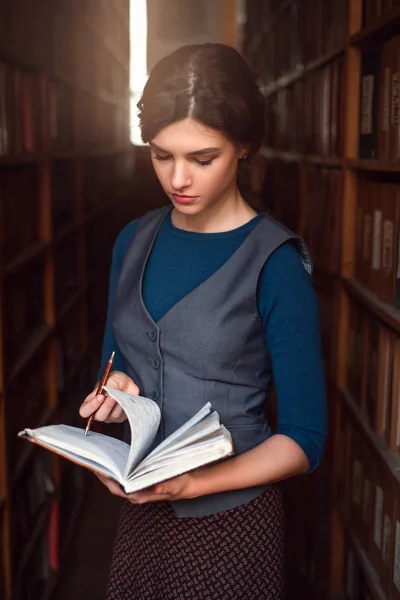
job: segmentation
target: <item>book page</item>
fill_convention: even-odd
[[[158,453],[165,448],[171,446],[179,439],[183,436],[193,427],[199,423],[208,416],[211,412],[212,408],[210,403],[208,401],[197,413],[174,432],[169,436],[162,442],[148,455],[147,459]]]
[[[194,443],[206,438],[209,439],[209,435],[220,430],[220,421],[218,413],[214,411],[199,423],[191,428],[176,439],[166,445],[164,444],[160,451],[160,446],[140,463],[140,467],[150,464],[155,461],[159,461],[161,457],[168,457],[175,454],[178,450],[187,448]]]
[[[36,430],[26,429],[18,434],[22,437],[32,438],[51,450],[55,450],[68,458],[72,454],[79,460],[80,464],[89,466],[91,462],[107,469],[111,472],[118,481],[122,481],[129,453],[129,445],[122,441],[115,438],[91,431],[85,437],[83,429],[65,425],[52,425],[37,428]]]
[[[160,469],[176,460],[184,461],[188,458],[190,459],[195,455],[202,452],[212,452],[220,446],[224,446],[225,442],[225,436],[224,431],[221,427],[219,430],[212,433],[206,437],[196,441],[189,445],[183,447],[170,449],[168,453],[164,453],[160,456],[156,455],[149,460],[146,459],[138,465],[129,478],[129,480],[132,480],[154,470]]]
[[[154,401],[144,397],[126,393],[106,386],[102,387],[123,409],[127,416],[131,431],[131,445],[124,473],[125,479],[139,463],[146,454],[156,435],[161,421],[161,412],[158,406]]]
[[[221,442],[210,447],[197,452],[190,456],[183,457],[170,461],[164,465],[143,475],[133,479],[123,485],[126,493],[132,493],[146,488],[155,484],[180,475],[187,472],[205,465],[227,457],[232,454],[232,441],[229,432],[225,429],[223,438]]]

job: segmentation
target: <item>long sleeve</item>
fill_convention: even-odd
[[[278,433],[284,434],[298,443],[308,458],[310,471],[316,468],[320,462],[323,454],[327,433],[326,396],[325,377],[321,351],[319,313],[317,300],[311,278],[305,270],[297,252],[290,244],[285,244],[274,252],[267,262],[260,277],[258,296],[258,308],[264,327],[267,345],[271,358],[278,405]]]
[[[126,252],[129,246],[138,224],[139,218],[129,223],[120,233],[114,245],[110,273],[107,316],[103,340],[101,363],[99,373],[100,375],[112,352],[115,351],[115,356],[113,366],[113,370],[124,371],[125,367],[123,358],[117,346],[112,327],[112,318],[113,302],[120,271],[124,258]]]

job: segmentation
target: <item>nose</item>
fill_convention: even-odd
[[[179,161],[175,160],[173,166],[170,182],[171,181],[172,190],[181,191],[191,186],[192,180],[190,172],[190,167],[186,161]]]

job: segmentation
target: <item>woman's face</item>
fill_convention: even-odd
[[[220,202],[228,201],[236,188],[236,182],[238,159],[243,152],[239,149],[219,131],[209,128],[190,117],[170,125],[161,130],[150,142],[151,152],[153,165],[158,178],[164,190],[177,210],[187,215],[194,215],[213,207]]]

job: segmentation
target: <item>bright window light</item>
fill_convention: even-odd
[[[137,104],[140,98],[148,77],[147,68],[147,0],[130,0],[130,49],[131,53],[130,66],[130,90],[131,94],[130,105],[130,119],[131,133],[130,138],[132,143],[136,145],[143,145],[140,134]]]

